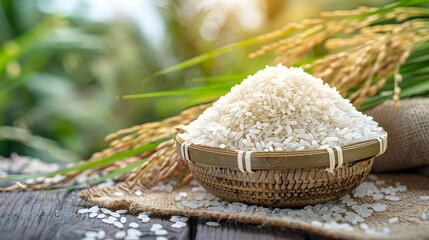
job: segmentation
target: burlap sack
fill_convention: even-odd
[[[157,215],[170,215],[193,216],[204,218],[210,218],[216,220],[233,220],[249,224],[260,224],[265,226],[283,227],[297,229],[332,238],[345,239],[374,239],[374,236],[367,235],[360,227],[359,224],[353,226],[353,231],[334,230],[334,229],[316,226],[309,223],[291,218],[282,218],[266,216],[246,215],[235,213],[229,213],[218,211],[210,211],[204,207],[195,209],[185,208],[178,208],[175,198],[179,192],[188,192],[188,198],[192,198],[196,192],[192,192],[190,187],[185,187],[169,193],[156,191],[146,190],[141,186],[130,187],[125,182],[112,187],[98,187],[85,190],[80,193],[81,198],[93,204],[112,209],[129,209],[131,213],[148,212]],[[376,201],[388,205],[387,210],[382,212],[376,212],[370,217],[365,219],[365,223],[372,228],[379,229],[388,226],[392,232],[385,239],[429,239],[429,220],[424,221],[419,217],[422,212],[428,213],[429,209],[429,202],[420,199],[420,196],[424,196],[429,195],[429,178],[422,176],[410,174],[381,174],[376,176],[380,179],[385,180],[387,185],[392,185],[398,182],[408,186],[408,191],[396,194],[400,197],[399,201],[382,200]],[[360,204],[368,203],[370,204],[374,202],[372,198],[365,197],[355,199]],[[143,196],[137,198],[133,193],[137,190],[143,190]],[[387,223],[390,219],[398,216],[399,222],[392,224]],[[115,196],[113,193],[119,191],[126,193],[123,197]]]
[[[388,134],[388,147],[386,152],[382,155],[376,158],[372,170],[375,172],[382,172],[402,170],[427,165],[429,165],[429,99],[411,99],[407,100],[401,100],[401,108],[398,112],[394,107],[392,101],[387,101],[381,105],[374,108],[366,112],[368,115],[373,116],[376,121],[383,127]]]
[[[333,238],[346,239],[375,239],[368,235],[357,225],[353,225],[353,231],[349,232],[316,226],[306,222],[290,218],[276,218],[268,216],[260,216],[211,211],[205,208],[192,209],[186,208],[178,208],[175,198],[179,191],[186,191],[191,198],[194,194],[188,186],[170,193],[153,191],[146,189],[141,185],[131,186],[130,183],[124,182],[112,187],[100,187],[90,188],[81,192],[81,198],[93,204],[112,209],[128,209],[133,213],[146,211],[159,215],[171,215],[194,216],[219,220],[235,220],[243,223],[264,225],[297,229]],[[375,159],[374,171],[390,171],[411,168],[425,165],[429,165],[429,100],[425,99],[401,100],[402,107],[400,113],[395,110],[392,102],[387,102],[382,105],[368,111],[369,115],[373,116],[389,134],[389,146],[385,154]],[[375,213],[364,221],[369,227],[378,229],[388,226],[392,232],[385,239],[429,239],[429,220],[425,221],[419,218],[419,214],[429,212],[429,202],[421,200],[420,196],[429,196],[429,178],[423,176],[411,174],[381,174],[377,177],[392,185],[399,182],[408,186],[408,191],[399,193],[400,201],[381,200],[377,201],[389,206],[387,211]],[[373,203],[373,198],[357,198],[358,204]],[[389,218],[399,217],[399,222],[394,224],[388,224]],[[137,190],[143,191],[143,197],[137,197],[132,193]],[[119,191],[126,193],[123,197],[116,197],[113,193]]]

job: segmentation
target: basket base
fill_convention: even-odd
[[[190,163],[189,167],[197,181],[210,192],[216,196],[226,200],[273,207],[302,207],[308,205],[314,205],[327,202],[332,200],[336,200],[349,193],[361,183],[366,178],[370,171],[373,163],[374,158],[370,158],[359,161],[345,164],[341,168],[335,169],[333,174],[327,173],[323,167],[317,168],[278,170],[256,171],[252,174],[248,173],[243,173],[238,170]]]

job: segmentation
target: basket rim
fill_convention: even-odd
[[[326,149],[317,149],[313,150],[289,151],[266,152],[254,151],[251,155],[252,169],[257,170],[295,169],[329,166],[330,162],[329,155]],[[193,144],[188,145],[189,155],[189,162],[211,166],[226,167],[238,169],[237,159],[238,151]],[[358,161],[374,157],[381,153],[381,148],[380,143],[376,138],[362,141],[340,146],[342,151],[344,164]],[[181,145],[186,142],[179,136],[186,131],[179,129],[175,138],[177,153],[181,154]],[[383,130],[385,141],[385,145],[384,150],[387,146],[387,133]],[[339,156],[335,149],[335,156]]]

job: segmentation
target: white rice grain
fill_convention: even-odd
[[[160,224],[154,223],[156,224],[153,224],[150,230],[150,231],[154,232],[159,230],[163,228],[164,227]]]
[[[102,219],[102,222],[109,224],[113,224],[115,221],[111,219]]]
[[[391,218],[388,220],[389,224],[393,224],[399,222],[399,218],[397,217],[393,217],[395,218]]]
[[[135,222],[131,222],[130,224],[129,222],[129,227],[134,228],[138,228],[139,226],[139,224]]]
[[[90,212],[89,209],[81,209],[77,212],[81,214],[82,214]]]
[[[113,195],[116,196],[121,197],[125,195],[123,192],[114,192]]]
[[[119,231],[115,233],[114,237],[117,239],[122,239],[126,237],[127,233],[124,231]]]
[[[181,136],[186,142],[213,147],[224,147],[231,150],[256,151],[293,151],[309,149],[323,149],[357,142],[382,136],[384,132],[372,118],[356,110],[349,100],[343,98],[336,89],[330,87],[321,80],[305,72],[300,68],[289,68],[279,65],[273,68],[269,66],[244,80],[241,84],[232,87],[231,91],[217,101],[194,121],[185,127],[186,131]]]
[[[113,222],[113,225],[118,228],[123,228],[124,226],[122,223],[118,222]]]
[[[219,223],[215,222],[206,222],[206,225],[212,227],[218,227],[221,225]]]
[[[103,230],[99,230],[97,233],[97,238],[100,239],[104,239],[106,235],[106,232]]]
[[[162,229],[155,231],[155,235],[161,236],[166,235],[168,234],[167,230],[163,229]]]
[[[164,236],[158,236],[154,239],[157,240],[168,240],[168,238]]]
[[[429,196],[420,196],[420,200],[427,201],[429,201]]]
[[[130,228],[132,229],[128,229],[127,232],[128,237],[131,237],[139,239],[140,236],[142,236],[142,232],[136,229]]]
[[[98,212],[99,211],[99,207],[98,206],[94,206],[90,208],[89,211],[90,212]]]

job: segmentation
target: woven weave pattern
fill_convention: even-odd
[[[219,197],[231,201],[237,201],[254,204],[277,207],[296,207],[308,205],[313,205],[337,199],[350,192],[364,180],[370,171],[374,158],[370,158],[360,161],[346,164],[342,167],[334,170],[334,174],[326,173],[325,167],[298,169],[270,170],[271,171],[257,171],[253,174],[245,173],[232,169],[213,166],[208,166],[190,163],[189,166],[196,180],[210,192]]]
[[[354,230],[350,232],[328,228],[315,226],[309,223],[292,218],[281,218],[268,216],[261,216],[255,215],[249,216],[237,213],[233,213],[214,211],[210,211],[205,208],[192,209],[188,208],[177,208],[177,203],[174,197],[180,192],[188,192],[188,199],[193,199],[196,193],[191,191],[192,187],[188,187],[180,188],[172,192],[161,192],[148,190],[139,184],[132,186],[128,183],[121,183],[114,186],[89,188],[82,191],[80,195],[83,199],[101,207],[105,207],[111,209],[129,209],[132,213],[149,212],[159,215],[170,215],[193,216],[218,220],[222,219],[235,220],[245,223],[252,224],[261,224],[265,226],[286,227],[305,231],[320,234],[327,237],[338,239],[374,239],[374,237],[365,234],[359,224],[353,225]],[[364,222],[371,227],[378,229],[388,225],[392,232],[389,236],[383,239],[428,239],[429,233],[429,221],[422,221],[419,216],[421,212],[428,211],[428,202],[420,200],[419,197],[425,195],[429,195],[429,178],[411,174],[398,174],[377,174],[378,178],[387,181],[385,187],[399,182],[404,185],[408,186],[408,191],[397,194],[401,199],[398,201],[380,200],[380,203],[388,205],[387,211],[383,212],[376,212]],[[372,204],[374,201],[371,197],[357,199],[358,204]],[[388,220],[394,217],[399,217],[399,222],[395,224],[388,224]],[[136,197],[133,193],[137,190],[143,191],[143,197]],[[123,197],[119,197],[114,195],[118,190],[127,194]]]

